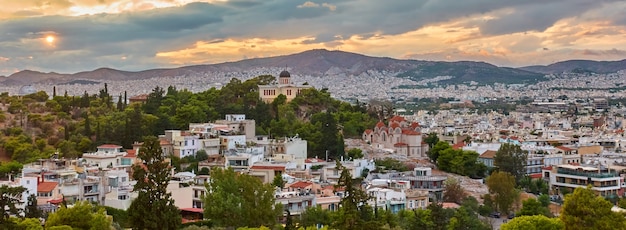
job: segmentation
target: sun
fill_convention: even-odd
[[[45,36],[47,37],[45,38],[47,43],[51,44],[55,41],[55,37],[51,35],[47,35],[49,36]]]

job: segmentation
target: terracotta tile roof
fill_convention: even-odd
[[[420,124],[417,122],[412,122],[414,123],[410,123],[412,124],[410,125],[412,129],[414,129],[420,127]]]
[[[532,174],[531,173],[530,178],[535,179],[539,179],[543,177],[542,173],[534,173],[536,174]]]
[[[57,182],[40,182],[37,186],[37,192],[46,192],[44,193],[50,192],[54,190],[54,188],[56,188],[58,184]]]
[[[148,96],[148,94],[141,94],[139,95],[133,96],[128,99],[132,101],[141,100],[147,100]]]
[[[447,209],[455,209],[460,207],[461,206],[457,204],[452,202],[443,202],[442,204],[442,208]]]
[[[376,125],[376,127],[381,128],[381,127],[385,127],[385,124],[381,121],[379,121]]]
[[[164,140],[162,139],[161,138],[160,143],[161,146],[166,145],[171,145],[171,144],[168,140]]]
[[[180,208],[181,211],[186,211],[191,212],[202,213],[204,212],[203,209],[199,208]]]
[[[400,142],[399,142],[395,144],[394,143],[394,147],[408,146],[408,144]]]
[[[406,121],[404,117],[400,116],[395,116],[391,118],[390,121],[391,122],[399,122]]]
[[[126,150],[127,153],[126,156],[123,157],[127,158],[135,158],[136,156],[136,150],[132,149]]]
[[[460,142],[458,143],[451,146],[451,147],[456,150],[461,149],[465,146],[465,143],[464,142]]]
[[[303,189],[307,187],[312,185],[313,183],[303,181],[299,181],[294,183],[289,186],[291,188],[299,188]]]
[[[122,146],[111,144],[104,144],[97,147],[98,148],[122,148]]]
[[[570,151],[574,150],[574,149],[563,146],[557,146],[556,148],[560,149],[564,151]]]
[[[326,162],[323,159],[313,158],[307,158],[305,161],[305,163],[317,163]]]
[[[264,165],[254,165],[250,168],[252,169],[263,170],[271,169],[272,170],[280,170],[284,171],[285,170],[285,166],[281,166],[277,165],[276,166]]]
[[[365,132],[366,134],[370,134],[374,131],[370,129],[366,129]]]
[[[491,159],[493,159],[497,152],[498,151],[488,150],[486,151],[482,154],[478,157],[480,158]]]
[[[395,123],[391,123],[390,126],[390,128],[394,129],[400,127],[400,124],[393,122]]]
[[[552,170],[553,167],[552,166],[548,166],[546,167],[542,167],[543,170]]]
[[[402,134],[407,135],[421,135],[421,133],[413,130],[408,129],[404,129],[403,131],[402,129]]]

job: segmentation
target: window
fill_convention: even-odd
[[[119,197],[118,195],[118,200],[127,200],[128,196],[126,195],[120,195]]]

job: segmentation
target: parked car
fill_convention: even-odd
[[[512,213],[508,215],[508,219],[512,219],[515,218],[515,213]]]
[[[502,215],[498,212],[493,212],[488,216],[495,218],[500,218],[501,216]]]

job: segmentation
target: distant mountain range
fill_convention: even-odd
[[[619,61],[602,61],[580,60],[571,60],[559,62],[545,66],[538,65],[534,66],[522,67],[518,69],[534,72],[548,74],[568,72],[578,72],[607,73],[613,73],[622,70],[626,69],[626,59]]]
[[[293,74],[299,74],[317,76],[342,75],[358,75],[371,71],[382,73],[393,74],[398,77],[409,78],[417,81],[442,76],[450,76],[449,79],[441,81],[440,83],[461,83],[473,81],[482,84],[490,84],[495,82],[508,83],[516,83],[533,82],[543,80],[545,74],[575,71],[588,71],[600,73],[615,72],[622,69],[626,69],[626,60],[610,62],[584,61],[580,60],[560,62],[546,66],[531,66],[519,68],[500,67],[482,62],[463,61],[453,62],[410,60],[402,60],[385,57],[372,57],[354,53],[339,51],[330,51],[322,49],[316,49],[295,54],[264,58],[257,58],[217,64],[199,65],[165,69],[153,69],[135,72],[104,68],[71,74],[45,73],[27,70],[21,71],[4,78],[0,78],[0,84],[18,86],[38,83],[49,84],[94,83],[99,81],[122,80],[133,80],[157,77],[191,76],[214,72],[243,72],[265,67],[288,67]]]

